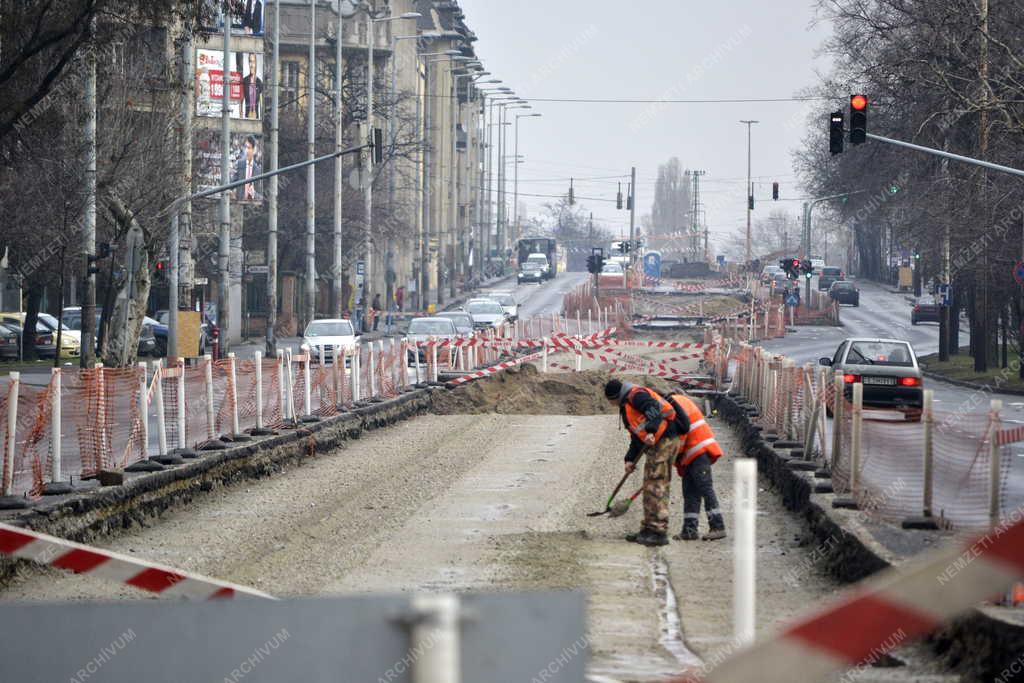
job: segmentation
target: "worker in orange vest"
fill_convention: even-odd
[[[640,533],[627,535],[626,540],[648,546],[668,545],[669,496],[672,463],[678,453],[679,435],[687,433],[686,415],[676,410],[654,390],[613,379],[606,384],[604,390],[606,399],[618,406],[623,424],[630,433],[630,446],[625,456],[625,471],[629,473],[635,470],[637,461],[642,454],[646,455],[643,490],[644,519]]]
[[[711,465],[721,457],[723,452],[702,412],[695,402],[681,393],[669,395],[668,399],[674,408],[686,413],[690,429],[679,442],[677,456],[675,461],[677,472],[682,480],[684,515],[683,527],[680,534],[672,537],[676,540],[697,540],[700,509],[703,501],[709,524],[709,533],[704,536],[704,540],[718,540],[726,537],[724,521],[713,486],[711,471]]]

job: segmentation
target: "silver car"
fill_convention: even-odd
[[[454,321],[447,317],[424,317],[422,318],[415,318],[410,322],[407,335],[407,342],[418,344],[427,341],[432,338],[439,341],[455,339],[459,334]],[[427,361],[425,346],[419,346],[418,354],[421,363]],[[411,349],[408,354],[408,359],[411,365],[415,363],[415,358]]]
[[[841,343],[833,357],[820,358],[818,363],[843,373],[845,396],[852,400],[852,386],[860,382],[863,387],[863,405],[867,407],[888,408],[904,412],[907,418],[913,421],[920,420],[923,403],[922,373],[915,353],[910,343],[904,340],[864,338],[848,338]]]

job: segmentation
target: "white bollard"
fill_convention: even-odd
[[[61,407],[61,369],[58,367],[51,370],[52,376],[51,413],[51,470],[50,475],[52,483],[61,481],[61,457],[62,439],[61,424],[62,420]]]
[[[738,645],[745,645],[754,642],[756,623],[756,535],[757,467],[756,461],[751,459],[737,459],[734,468],[735,485],[734,494],[735,537],[734,548],[734,636]]]
[[[141,454],[143,459],[148,458],[149,440],[149,420],[148,400],[147,371],[146,373],[147,366],[145,362],[138,362],[137,365],[139,373],[139,385],[138,410],[141,421]]]
[[[284,349],[277,349],[278,376],[278,383],[281,419],[284,420],[288,418],[287,405],[286,377]]]
[[[462,618],[459,597],[453,594],[418,594],[411,599],[412,607],[417,618],[412,622],[410,651],[420,653],[413,663],[411,673],[412,683],[461,683],[460,636]]]
[[[369,390],[369,396],[371,399],[377,396],[376,375],[374,344],[370,342],[368,350],[368,368]]]
[[[588,336],[594,333],[593,327],[592,314],[592,310],[588,307],[587,313],[588,321],[587,332]]]
[[[996,437],[1000,424],[1000,414],[1004,403],[998,399],[992,399],[990,405],[991,410],[989,439],[990,445],[990,524],[993,529],[999,526],[1001,514],[1000,484],[1001,466],[1001,448]]]
[[[290,347],[285,352],[285,366],[286,388],[286,399],[288,418],[292,420],[293,422],[297,420],[295,411],[294,390],[293,359]]]
[[[546,338],[542,340],[542,364],[541,373],[548,373],[548,341],[550,341]]]
[[[851,432],[851,473],[850,478],[852,495],[855,499],[859,489],[859,473],[861,458],[863,409],[863,385],[860,381],[853,385],[853,398]]]
[[[212,356],[207,353],[204,357],[204,375],[206,399],[207,435],[208,440],[214,440],[216,437],[216,414],[214,402],[214,393],[212,371]]]
[[[109,443],[108,429],[106,421],[106,401],[105,378],[103,370],[103,363],[97,362],[94,366],[97,377],[97,394],[98,398],[97,409],[97,418],[99,427],[100,445],[101,454],[107,452],[107,447]]]
[[[354,350],[350,372],[352,389],[353,403],[358,402],[361,398],[362,387],[361,386],[361,356],[362,346],[360,345]]]
[[[579,310],[577,308],[576,315],[576,324],[577,336],[580,337],[582,336],[582,332],[581,317]]]
[[[7,431],[6,452],[8,461],[7,466],[3,468],[3,495],[8,496],[13,495],[13,474],[15,466],[15,454],[17,423],[17,408],[20,385],[20,372],[13,371],[9,373],[8,394]]]
[[[576,372],[582,371],[582,363],[583,359],[582,350],[582,346],[577,342],[573,342],[575,350],[575,366]]]
[[[304,357],[303,366],[304,388],[303,400],[304,402],[304,416],[308,416],[312,415],[312,410],[311,375],[311,370],[310,365],[312,349],[304,346]]]
[[[158,361],[154,361],[152,366],[155,377],[154,398],[156,403],[158,442],[158,455],[165,456],[168,452],[164,404],[162,390],[162,367]]]
[[[430,364],[431,368],[431,381],[436,383],[438,380],[438,352],[436,340],[431,339],[428,343],[429,345],[429,351],[431,354],[431,360]]]
[[[238,394],[237,389],[236,355],[232,352],[228,354],[231,382],[230,380],[232,411],[232,435],[240,435],[239,415],[237,399]]]
[[[176,400],[177,406],[177,428],[179,448],[183,449],[187,448],[186,429],[185,394],[186,389],[185,384],[185,362],[183,358],[178,358],[177,363],[179,374],[177,381],[178,388]]]
[[[415,373],[416,383],[418,384],[422,383],[421,366],[419,350],[420,350],[420,342],[410,342],[410,344],[413,355],[415,367]]]
[[[258,350],[254,352],[255,374],[256,404],[256,429],[263,430],[264,426],[263,419],[263,400],[262,377],[262,353]]]

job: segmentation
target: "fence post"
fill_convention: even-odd
[[[263,399],[262,376],[262,353],[258,350],[254,352],[255,374],[256,408],[256,430],[262,433],[264,428],[263,419]]]
[[[312,417],[312,409],[311,400],[312,396],[311,385],[311,375],[310,362],[312,353],[312,349],[306,345],[301,348],[305,350],[303,365],[304,389],[303,399],[304,411],[303,419]]]
[[[924,529],[935,530],[939,527],[932,513],[933,503],[933,428],[934,424],[933,401],[933,390],[925,389],[923,393],[922,422],[923,434],[923,480],[922,513],[921,517],[911,517],[903,520],[902,527],[906,529]]]
[[[755,636],[756,616],[756,532],[757,463],[750,459],[737,459],[734,464],[735,475],[734,492],[736,511],[736,536],[734,550],[734,635],[738,643],[747,644],[753,642]]]
[[[546,338],[542,340],[542,364],[541,373],[548,373],[548,339]]]
[[[17,408],[20,385],[20,372],[12,371],[9,375],[8,392],[6,444],[5,448],[6,456],[6,462],[1,462],[3,473],[2,494],[4,498],[0,498],[0,509],[25,508],[28,504],[24,498],[13,496],[13,478],[16,459],[15,455],[17,422]]]
[[[588,336],[594,333],[593,327],[592,314],[592,310],[589,306],[587,312],[588,321],[587,334]]]
[[[433,383],[437,383],[439,370],[438,365],[438,353],[437,342],[431,337],[428,342],[431,358],[430,362],[431,370],[431,380]]]
[[[793,435],[794,411],[796,398],[793,377],[794,361],[787,358],[783,363],[781,370],[782,384],[782,388],[781,395],[784,402],[784,407],[782,413],[782,432],[783,438],[788,439]]]
[[[297,423],[297,417],[295,411],[294,390],[293,367],[293,357],[290,347],[285,350],[285,354],[286,396],[288,417],[294,424]]]
[[[288,419],[287,393],[286,384],[285,358],[283,349],[277,349],[278,379],[278,390],[280,403],[281,421]]]
[[[852,385],[852,409],[850,455],[850,475],[849,490],[850,496],[846,498],[838,498],[833,501],[833,508],[859,509],[859,504],[857,499],[860,488],[859,479],[859,474],[861,458],[863,407],[863,385],[860,381]],[[839,431],[841,423],[834,424],[834,431]]]
[[[153,361],[153,370],[155,377],[154,396],[156,403],[157,419],[158,441],[158,457],[166,457],[168,454],[165,415],[165,410],[162,391],[162,367],[159,361]]]
[[[141,454],[143,460],[147,459],[149,454],[148,389],[146,378],[147,375],[146,370],[147,367],[145,362],[138,362],[137,367],[139,378],[139,395],[137,403],[141,422],[141,441],[142,439]]]
[[[50,481],[44,484],[43,495],[58,495],[70,493],[74,490],[69,483],[62,480],[62,437],[61,368],[51,368],[51,444]]]
[[[237,383],[236,360],[236,356],[234,352],[228,354],[230,373],[230,384],[232,411],[232,437],[233,441],[239,441],[248,440],[248,438],[243,438],[240,428],[239,419]]]
[[[582,362],[583,358],[582,351],[582,346],[578,341],[573,341],[573,345],[575,350],[575,354],[576,358],[575,363],[575,368],[576,372],[582,371]]]
[[[368,351],[368,369],[369,391],[369,397],[372,401],[378,395],[376,383],[376,375],[375,352],[374,343],[370,341]]]
[[[839,371],[835,371],[833,377],[833,386],[834,390],[833,403],[833,432],[832,445],[829,463],[831,467],[834,471],[841,456],[842,438],[841,440],[844,403],[844,383],[843,374]]]
[[[362,346],[360,343],[356,348],[352,358],[350,371],[352,391],[353,403],[356,403],[361,400],[361,356]]]
[[[1000,416],[1003,405],[1002,400],[992,398],[989,430],[990,452],[990,503],[989,507],[990,525],[994,528],[999,525],[1001,509],[1000,489],[1001,467],[1001,452],[997,437],[999,432]]]
[[[216,415],[214,401],[214,395],[212,371],[212,357],[209,353],[203,356],[204,366],[204,379],[206,399],[207,435],[208,440],[212,442],[216,439]]]
[[[415,370],[416,384],[420,384],[424,381],[421,378],[421,365],[419,353],[420,347],[420,342],[410,342],[414,358]]]
[[[177,426],[179,437],[179,447],[175,452],[182,457],[198,458],[198,454],[187,446],[186,433],[186,413],[185,394],[186,390],[185,373],[186,367],[184,358],[177,358],[177,365],[179,370],[177,400]]]

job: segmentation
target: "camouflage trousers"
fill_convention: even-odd
[[[645,449],[644,481],[643,488],[643,505],[644,515],[643,528],[658,533],[666,533],[668,529],[669,515],[669,504],[671,473],[671,466],[678,450],[678,438],[663,438],[656,444]]]

